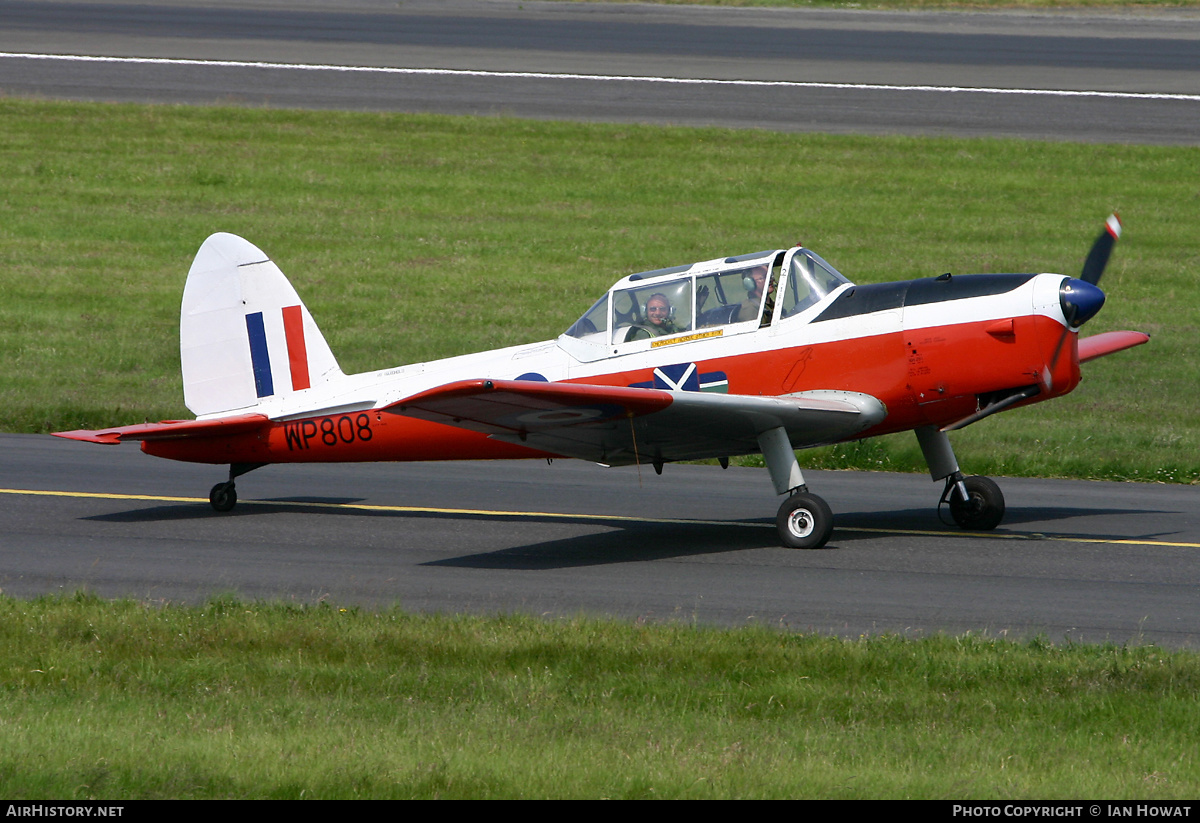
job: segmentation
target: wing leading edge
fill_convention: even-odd
[[[1150,338],[1146,333],[1131,331],[1113,331],[1078,339],[1079,362],[1083,363],[1148,342]]]
[[[388,412],[468,429],[550,453],[612,465],[721,457],[760,452],[759,434],[783,426],[794,448],[807,448],[848,438],[882,421],[887,413],[882,403],[870,395],[837,391],[811,391],[780,398],[562,383],[492,380],[470,380],[451,383],[413,396],[383,409]]]

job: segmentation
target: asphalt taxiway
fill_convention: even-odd
[[[218,514],[207,505],[207,490],[224,475],[222,467],[174,463],[145,456],[134,446],[106,447],[30,435],[0,435],[0,590],[15,597],[86,590],[105,596],[164,602],[198,602],[223,593],[256,599],[401,607],[416,611],[618,616],[631,619],[728,625],[759,624],[834,634],[972,632],[1018,637],[1041,634],[1056,642],[1147,642],[1190,647],[1200,646],[1200,489],[1188,486],[1001,478],[1010,509],[996,532],[968,535],[940,522],[935,507],[940,488],[923,475],[852,472],[806,472],[811,488],[829,500],[837,521],[829,549],[792,551],[778,547],[773,521],[777,503],[764,470],[672,464],[658,477],[651,467],[606,469],[577,461],[270,466],[238,479],[242,500],[231,514]]]

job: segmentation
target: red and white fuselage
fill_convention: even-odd
[[[1026,392],[1013,406],[1066,394],[1080,382],[1078,338],[1065,316],[1060,292],[1068,278],[1061,275],[968,275],[865,286],[850,284],[817,256],[799,247],[631,276],[617,283],[572,330],[555,340],[347,376],[342,374],[302,303],[265,255],[238,237],[214,235],[216,248],[199,254],[185,293],[182,345],[189,402],[208,434],[146,438],[142,449],[157,456],[206,463],[429,460],[536,457],[556,454],[528,442],[394,412],[405,400],[458,382],[482,379],[715,393],[736,396],[788,399],[817,392],[874,398],[884,411],[864,429],[848,428],[838,441],[929,426],[952,426],[1012,392]],[[624,330],[648,325],[638,301],[650,294],[670,295],[677,311],[674,333],[631,335]],[[769,270],[773,296],[746,320],[736,314],[755,267]],[[551,406],[530,420],[587,423],[579,411]]]

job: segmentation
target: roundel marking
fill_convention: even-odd
[[[625,411],[619,404],[582,405],[571,407],[528,411],[508,418],[511,423],[531,427],[551,428],[604,420],[624,416]]]
[[[598,418],[603,414],[602,410],[594,408],[577,408],[575,409],[555,409],[530,412],[519,415],[516,419],[521,422],[526,423],[557,424],[578,422]]]

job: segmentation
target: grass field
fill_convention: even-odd
[[[0,794],[8,798],[751,798],[1188,799],[1200,792],[1194,732],[1200,689],[1200,655],[1146,647],[1053,646],[1041,640],[1021,644],[994,637],[837,639],[753,629],[721,631],[688,626],[638,626],[579,619],[420,617],[401,613],[243,604],[228,598],[186,610],[76,597],[0,602]]]
[[[1056,271],[1075,274],[1109,210],[1120,210],[1128,230],[1104,279],[1109,302],[1087,332],[1129,327],[1152,333],[1152,344],[1087,365],[1084,385],[1064,400],[992,418],[955,435],[960,461],[970,472],[1193,482],[1200,477],[1200,431],[1194,410],[1199,365],[1196,356],[1200,149],[896,137],[875,138],[399,115],[0,101],[0,358],[0,429],[39,432],[187,416],[181,402],[177,341],[178,306],[186,270],[202,239],[215,230],[240,233],[272,254],[305,299],[347,373],[555,337],[619,276],[635,271],[804,241],[858,283],[980,271]],[[897,436],[805,455],[806,466],[924,470],[912,437]]]

